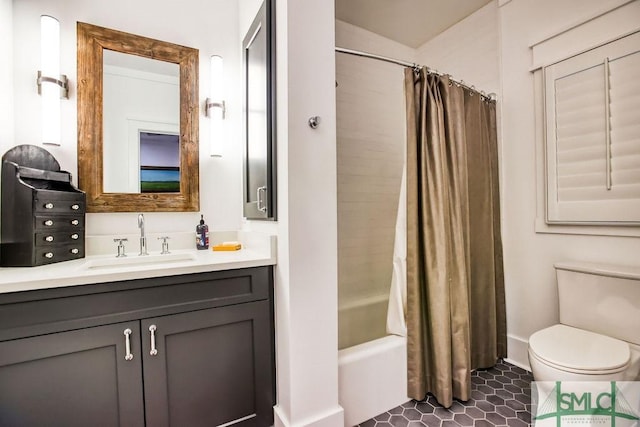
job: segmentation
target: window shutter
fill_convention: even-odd
[[[611,132],[611,165],[613,189],[618,198],[640,200],[640,51],[637,51],[629,55],[610,61]],[[636,46],[639,50],[640,46]]]
[[[640,222],[640,79],[640,32],[544,68],[547,157],[547,223],[600,223],[628,225]]]

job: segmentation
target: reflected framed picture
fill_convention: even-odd
[[[170,133],[154,132],[143,132],[141,131],[139,135],[140,145],[140,193],[165,193],[180,192],[180,172],[179,135]]]

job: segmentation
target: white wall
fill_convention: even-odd
[[[277,16],[277,99],[278,223],[248,221],[246,227],[255,229],[278,230],[278,264],[276,274],[276,331],[278,399],[275,426],[343,426],[343,412],[338,402],[336,201],[335,93],[334,2],[301,2],[297,0],[278,0],[276,4]],[[322,123],[315,131],[308,126],[309,116],[321,116]]]
[[[239,30],[240,40],[242,41],[248,29],[253,21],[263,2],[263,0],[245,0],[239,3]]]
[[[0,99],[0,147],[9,147],[13,146],[13,130],[14,126],[13,101],[13,86],[10,84],[5,84]],[[0,51],[5,59],[13,57],[13,22],[12,18],[13,0],[0,0]],[[9,82],[13,81],[12,60],[4,60],[0,62],[0,81]],[[0,157],[7,150],[1,150]]]
[[[416,54],[419,63],[428,67],[453,76],[457,80],[463,80],[466,84],[475,86],[477,90],[487,93],[498,93],[500,85],[499,52],[499,29],[497,0],[495,0],[418,48]]]
[[[212,230],[230,230],[239,228],[241,221],[241,164],[242,146],[240,142],[241,130],[241,68],[238,2],[234,0],[213,0],[209,1],[185,0],[176,11],[176,3],[166,0],[129,2],[125,0],[116,0],[108,2],[77,0],[59,1],[37,0],[21,0],[13,2],[14,47],[13,63],[15,100],[13,105],[15,113],[15,140],[0,140],[0,151],[4,152],[15,144],[40,144],[40,102],[36,91],[35,78],[39,65],[39,15],[47,13],[59,18],[61,26],[61,70],[71,79],[70,99],[62,101],[62,147],[46,147],[59,161],[64,169],[77,176],[76,151],[77,138],[76,89],[76,20],[188,46],[199,49],[200,133],[200,208]],[[209,123],[204,114],[203,103],[208,94],[209,58],[212,54],[220,54],[225,60],[225,85],[227,101],[227,137],[224,158],[210,158],[208,149]],[[87,214],[87,235],[133,234],[137,232],[136,213]],[[148,213],[146,225],[149,233],[162,232],[166,233],[192,231],[200,219],[198,213]],[[2,52],[6,52],[3,36]]]

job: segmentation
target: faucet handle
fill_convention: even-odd
[[[157,237],[158,240],[162,240],[162,247],[161,254],[170,254],[169,247],[167,240],[168,240],[171,238],[167,236]]]
[[[124,242],[128,241],[128,239],[126,238],[114,238],[113,241],[118,243],[117,249],[117,253],[116,257],[126,257]]]

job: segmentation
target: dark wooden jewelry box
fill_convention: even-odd
[[[41,147],[30,145],[20,145],[9,150],[2,158],[0,253],[0,265],[4,267],[27,266],[36,266],[85,257],[85,193],[72,186],[71,173],[61,170],[58,162],[50,153]]]

